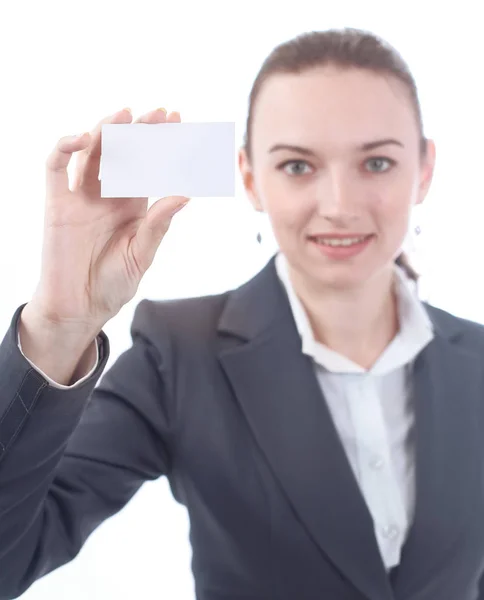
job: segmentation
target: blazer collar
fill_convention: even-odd
[[[245,340],[251,340],[267,331],[281,320],[288,319],[296,326],[292,313],[286,290],[277,273],[276,264],[276,255],[273,255],[267,263],[253,278],[234,290],[230,290],[228,299],[220,318],[218,328],[220,332],[230,333]],[[422,303],[434,331],[440,338],[450,340],[458,336],[461,330],[457,319],[445,312],[422,301]]]
[[[284,286],[302,342],[302,351],[310,356],[328,371],[340,373],[363,373],[367,372],[374,375],[383,375],[401,367],[408,365],[415,357],[433,338],[432,323],[416,292],[415,282],[411,281],[398,265],[394,264],[394,279],[393,283],[397,301],[398,316],[400,325],[399,332],[374,364],[368,371],[348,358],[332,350],[316,340],[306,311],[294,288],[290,274],[289,265],[283,253],[279,252],[274,260],[278,276]]]

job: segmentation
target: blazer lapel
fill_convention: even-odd
[[[414,366],[414,393],[416,456],[416,501],[415,516],[402,552],[402,556],[395,589],[405,597],[410,597],[411,593],[422,587],[435,571],[444,565],[450,550],[462,534],[469,521],[475,514],[475,502],[483,498],[480,491],[482,460],[479,440],[483,436],[477,416],[481,413],[482,395],[482,357],[464,350],[459,344],[460,329],[457,320],[429,305],[427,309],[434,324],[435,338],[419,355]]]
[[[319,385],[310,358],[302,354],[301,343],[284,289],[277,276],[273,258],[254,279],[232,293],[219,323],[219,332],[224,334],[225,343],[219,357],[247,420],[275,476],[314,542],[344,576],[372,600],[388,600],[394,597],[375,538],[372,519],[354,476]],[[230,333],[232,342],[227,344],[226,333]]]

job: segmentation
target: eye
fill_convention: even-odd
[[[386,169],[382,170],[377,167],[377,170],[373,172],[386,172],[390,167],[395,165],[397,163],[394,160],[386,157],[372,157],[366,161],[367,165],[373,161],[374,164],[381,164],[381,162],[387,163],[391,166]]]
[[[302,160],[290,160],[278,165],[277,169],[280,170],[285,170],[285,167],[289,165],[304,165],[309,166],[307,162]],[[288,173],[290,175],[296,175],[305,174],[300,172],[300,169],[297,169],[296,172]]]
[[[306,174],[301,170],[301,166],[305,166],[309,167],[309,165],[306,161],[302,160],[290,160],[278,165],[277,170],[284,170],[287,174],[296,176]],[[396,165],[396,161],[387,157],[371,157],[365,162],[368,164],[372,163],[376,165],[376,169],[370,169],[370,171],[378,173],[383,173],[389,170],[392,166]],[[298,165],[297,169],[288,172],[285,167]],[[389,165],[386,169],[381,167],[381,163],[386,163]]]

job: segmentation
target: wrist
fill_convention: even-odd
[[[21,315],[21,321],[24,327],[41,334],[46,341],[50,340],[55,341],[59,339],[63,339],[63,345],[69,344],[76,348],[83,347],[87,348],[90,344],[97,336],[102,329],[103,325],[91,323],[87,321],[62,319],[57,318],[51,313],[47,313],[32,300],[23,309]]]

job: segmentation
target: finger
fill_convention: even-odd
[[[137,119],[134,123],[151,123],[172,122],[181,122],[180,113],[176,111],[171,112],[168,114],[165,108],[159,108],[143,115]]]
[[[176,122],[181,122],[181,119],[180,114],[178,111],[174,111],[167,115],[167,122],[173,123]]]
[[[143,274],[152,263],[161,242],[168,230],[173,216],[187,205],[190,199],[183,196],[169,196],[158,200],[151,206],[139,227],[132,241],[132,251],[134,256],[135,262],[142,271]]]
[[[106,124],[126,124],[130,123],[132,119],[132,115],[128,108],[102,119],[91,131],[91,142],[88,147],[79,154],[74,178],[76,186],[95,188],[99,187],[100,191],[99,171],[101,152],[101,138],[102,126]]]
[[[154,124],[158,123],[162,123],[166,121],[166,109],[163,108],[159,108],[155,110],[146,113],[133,122],[137,124],[142,123],[150,123]]]
[[[86,132],[79,136],[69,136],[61,138],[56,145],[54,149],[48,157],[46,163],[46,181],[47,197],[57,197],[69,192],[69,182],[67,168],[74,152],[78,152],[89,145],[90,137]]]

